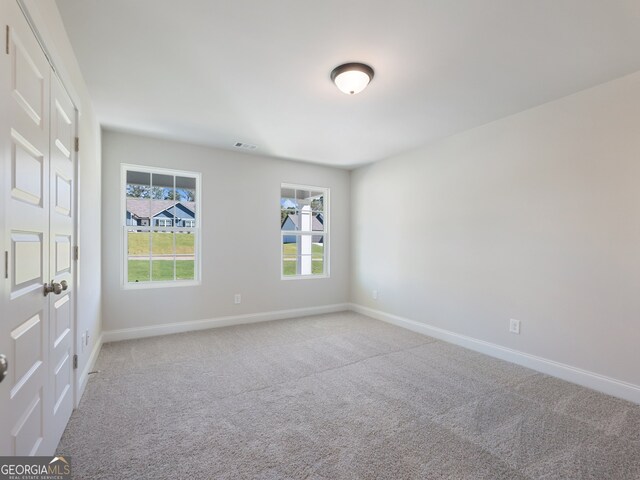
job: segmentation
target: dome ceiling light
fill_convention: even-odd
[[[331,79],[343,93],[351,95],[356,94],[364,90],[373,78],[374,76],[374,70],[368,65],[360,63],[346,63],[335,68],[331,73]]]

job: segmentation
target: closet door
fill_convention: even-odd
[[[73,402],[73,276],[72,245],[74,226],[73,192],[75,188],[74,147],[76,114],[72,104],[50,66],[26,20],[15,2],[3,1],[0,5],[0,17],[7,40],[0,63],[0,102],[2,109],[0,124],[0,224],[2,228],[2,279],[0,283],[0,352],[6,360],[6,375],[0,383],[0,455],[52,455],[71,413]]]

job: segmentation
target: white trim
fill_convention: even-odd
[[[192,321],[179,322],[141,327],[104,331],[101,338],[104,343],[185,332],[221,327],[301,317],[345,311],[349,309],[349,304],[343,303],[329,305],[276,311],[260,313],[247,314]]]
[[[497,358],[529,368],[545,374],[636,403],[640,404],[640,386],[551,360],[519,351],[436,327],[427,324],[352,303],[349,310],[419,333],[467,348]]]
[[[103,334],[100,335],[95,343],[84,369],[78,376],[76,398],[74,408],[78,407],[80,400],[85,390],[87,383],[89,372],[93,371],[94,367],[103,344]]]
[[[317,275],[312,274],[308,275],[292,275],[284,276],[286,275],[281,275],[281,280],[285,281],[296,280],[304,280],[325,279],[330,278],[330,276],[328,275]]]
[[[150,289],[165,288],[188,287],[200,286],[202,283],[198,280],[187,280],[150,281],[138,282],[129,282],[125,284],[120,287],[124,290],[137,290]]]
[[[298,190],[310,190],[321,191],[327,189],[331,187],[324,187],[307,185],[295,183],[282,182],[281,185],[281,189],[284,188],[290,188]]]

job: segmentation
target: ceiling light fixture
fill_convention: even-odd
[[[374,70],[368,65],[360,63],[348,63],[336,67],[331,73],[331,79],[343,93],[351,95],[356,94],[364,90],[373,78],[374,76]]]

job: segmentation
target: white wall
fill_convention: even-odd
[[[58,73],[70,93],[80,112],[78,129],[81,145],[79,156],[79,234],[78,243],[82,255],[78,264],[78,282],[76,286],[77,304],[77,320],[76,351],[79,357],[78,363],[79,382],[77,386],[82,391],[86,380],[86,368],[99,339],[101,331],[101,273],[100,269],[101,247],[101,202],[100,187],[101,163],[100,128],[94,112],[89,94],[54,0],[25,0],[25,5],[54,62]],[[83,349],[80,343],[81,332],[89,331],[89,346]]]
[[[621,380],[640,386],[640,113],[640,72],[442,140],[426,147],[352,172],[352,301],[357,304]],[[507,333],[509,318],[522,320],[521,336]],[[371,290],[379,289],[379,300],[372,300]]]
[[[348,302],[349,274],[349,171],[209,148],[103,130],[103,296],[104,331],[292,309],[339,304]],[[120,163],[180,169],[202,173],[202,282],[201,286],[123,290],[120,280],[121,256]],[[281,182],[330,187],[330,219],[331,277],[326,279],[280,280],[280,186]],[[232,300],[235,293],[242,294],[242,303],[236,306]]]

